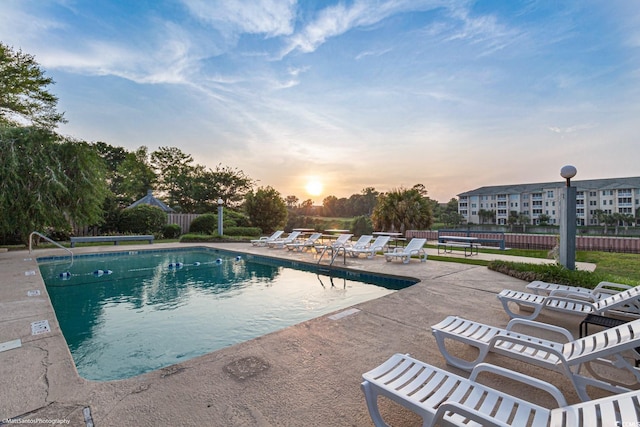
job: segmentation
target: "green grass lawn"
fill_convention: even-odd
[[[601,281],[608,281],[636,285],[640,285],[640,254],[585,251],[577,251],[575,261],[595,263],[597,267],[594,273],[581,271],[572,272],[555,265],[548,266],[532,264],[501,262],[489,262],[469,258],[463,259],[458,257],[436,256],[429,256],[429,260],[455,262],[477,265],[486,265],[498,271],[528,280],[540,280],[579,286],[592,287]],[[480,249],[480,253],[490,253],[537,258],[548,258],[548,250],[511,249],[504,251],[497,249]],[[437,248],[436,244],[427,246]]]

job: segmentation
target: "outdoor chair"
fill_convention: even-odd
[[[305,240],[301,242],[288,243],[284,245],[288,250],[292,251],[296,250],[297,251],[302,251],[314,247],[315,243],[322,235],[321,233],[315,233]]]
[[[276,239],[268,243],[267,246],[270,248],[284,248],[286,244],[292,243],[296,242],[301,233],[302,232],[296,231],[291,232],[286,238],[282,238]]]
[[[587,294],[579,296],[575,294],[566,297],[551,295],[547,296],[537,295],[519,291],[509,290],[503,290],[498,294],[498,298],[501,302],[506,313],[512,318],[535,319],[544,308],[569,314],[580,315],[613,313],[629,317],[640,317],[640,287],[632,287],[600,299],[595,299]],[[517,313],[511,307],[514,303],[519,309]]]
[[[625,357],[632,353],[636,356],[635,348],[640,345],[640,319],[630,322],[577,339],[565,328],[524,319],[512,319],[505,329],[463,319],[456,316],[450,316],[431,328],[438,346],[445,359],[450,365],[469,371],[476,365],[482,362],[490,351],[531,364],[561,373],[571,381],[582,401],[589,400],[586,386],[592,386],[615,393],[628,392],[631,385],[636,389],[640,381],[640,370]],[[449,352],[446,346],[446,338],[474,346],[479,351],[474,361],[467,361]],[[512,329],[519,324],[545,331],[549,331],[564,335],[568,342],[562,343],[517,332]],[[619,369],[624,370],[629,383],[619,381]],[[579,372],[583,365],[592,377],[584,376]],[[613,377],[606,376],[606,369],[615,368]],[[598,370],[594,369],[594,365],[600,365]],[[602,370],[602,364],[608,368]]]
[[[361,248],[356,247],[348,248],[347,251],[348,255],[354,258],[358,258],[360,254],[364,254],[368,259],[372,259],[378,251],[383,251],[390,239],[390,236],[381,235],[376,238],[373,242],[365,247]]]
[[[381,365],[364,374],[361,386],[372,421],[376,427],[388,427],[379,410],[377,396],[384,396],[401,405],[422,417],[424,427],[438,425],[500,427],[510,426],[519,427],[537,427],[560,426],[572,427],[591,426],[640,426],[640,391],[633,391],[586,402],[569,405],[557,386],[523,374],[485,363],[476,366],[468,379],[427,364],[407,355],[395,354]],[[539,389],[549,394],[556,400],[557,408],[549,409],[531,402],[527,399],[515,396],[480,383],[477,378],[483,371]]]
[[[427,258],[427,253],[424,251],[423,247],[427,240],[423,238],[413,238],[405,247],[401,248],[395,248],[393,252],[384,253],[385,258],[387,262],[390,262],[394,259],[400,258],[404,264],[408,264],[412,256],[415,255],[419,258],[421,262],[426,262]]]
[[[623,284],[604,281],[600,282],[596,287],[592,289],[588,288],[571,286],[545,282],[541,281],[534,281],[525,286],[527,289],[538,295],[542,295],[546,296],[550,295],[555,296],[586,296],[591,297],[595,300],[600,299],[631,288],[634,286]]]
[[[271,241],[278,239],[284,232],[283,230],[279,230],[274,232],[271,236],[265,236],[258,238],[260,239],[255,239],[251,240],[252,245],[255,246],[265,246]]]

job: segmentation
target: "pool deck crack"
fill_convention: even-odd
[[[31,346],[40,350],[44,352],[45,354],[40,364],[44,367],[44,373],[38,377],[43,379],[45,387],[45,396],[44,400],[47,404],[51,404],[53,402],[49,402],[49,390],[50,386],[49,377],[49,368],[51,365],[49,362],[49,350],[41,346],[36,344],[37,341],[31,341]]]

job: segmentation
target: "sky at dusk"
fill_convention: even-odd
[[[133,151],[144,144],[151,152],[159,147],[178,147],[198,163],[214,169],[219,164],[241,170],[261,186],[272,186],[284,197],[291,195],[320,202],[328,195],[347,197],[371,186],[382,192],[423,183],[430,197],[443,203],[463,192],[489,185],[561,181],[559,171],[565,163],[577,166],[576,180],[640,175],[640,7],[636,1],[618,0],[477,1],[395,0],[362,1],[226,0],[0,0],[0,41],[32,55],[56,84],[51,87],[67,120],[58,132],[91,142],[101,141]],[[311,181],[316,183],[313,196],[306,188]]]

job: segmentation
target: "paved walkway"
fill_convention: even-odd
[[[396,352],[407,353],[429,363],[465,375],[467,374],[445,365],[428,327],[453,314],[505,327],[508,319],[495,295],[504,288],[523,289],[526,283],[479,266],[429,260],[425,264],[414,260],[408,265],[385,262],[383,258],[347,260],[347,268],[416,278],[421,281],[414,286],[356,306],[357,313],[335,319],[325,316],[175,365],[126,380],[106,382],[86,381],[78,375],[38,270],[34,256],[62,255],[59,249],[47,249],[30,256],[27,251],[0,253],[0,344],[8,347],[20,339],[20,347],[0,351],[0,421],[17,417],[33,420],[69,420],[69,425],[124,426],[372,426],[360,388],[361,375]],[[578,399],[569,383],[557,374],[540,370],[511,360],[499,359],[500,364],[551,380],[561,388],[571,403]],[[248,244],[200,245],[313,262],[313,255],[253,247]],[[382,405],[383,415],[394,425],[420,425],[415,416],[385,401]],[[577,334],[579,317],[544,315],[539,319],[567,327]],[[122,250],[121,246],[75,248],[74,253]],[[33,335],[32,323],[47,319],[51,330]],[[493,385],[511,393],[523,393],[517,385],[501,383]],[[527,398],[549,404],[547,397],[528,391]],[[126,249],[150,249],[149,245],[134,245]],[[470,349],[462,346],[457,352],[465,355]],[[154,249],[177,245],[153,244]]]
[[[468,257],[470,259],[478,259],[486,261],[500,260],[512,262],[547,264],[554,264],[557,262],[552,259],[532,258],[519,256],[513,256],[508,254],[509,250],[506,250],[504,254],[496,254],[482,253]],[[430,255],[449,256],[459,258],[465,258],[463,251],[455,251],[452,255],[450,254],[438,253],[437,249],[432,248],[428,248],[426,252]],[[580,262],[576,262],[576,270],[594,271],[596,267],[595,263]]]

